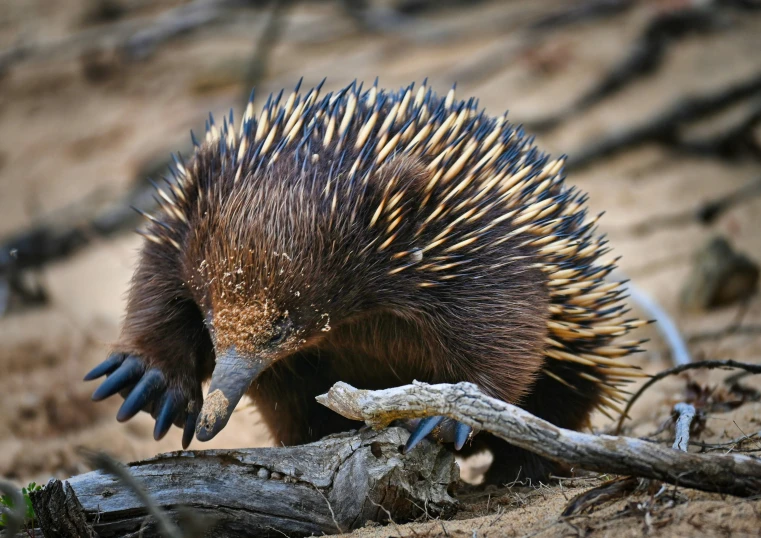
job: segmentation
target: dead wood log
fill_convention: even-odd
[[[486,430],[515,445],[557,462],[562,462],[574,467],[598,472],[629,475],[660,480],[681,486],[742,496],[761,494],[761,459],[740,454],[695,454],[683,452],[638,439],[620,436],[586,434],[560,428],[517,407],[484,395],[474,384],[468,383],[430,385],[418,382],[411,385],[376,391],[360,390],[340,381],[334,385],[327,394],[316,397],[319,402],[342,415],[355,420],[362,420],[375,427],[381,427],[394,420],[436,415],[443,415],[466,424],[478,430]]]
[[[129,464],[127,468],[132,476],[175,523],[190,511],[197,517],[217,518],[210,535],[221,538],[239,536],[306,536],[314,534],[333,534],[357,528],[369,521],[385,522],[390,516],[396,523],[425,515],[446,517],[454,512],[456,500],[448,493],[459,477],[452,453],[441,445],[430,443],[403,457],[399,450],[409,436],[405,429],[391,428],[378,432],[368,431],[331,436],[315,443],[300,446],[236,450],[180,451]],[[47,492],[55,490],[62,494],[68,491],[78,498],[89,523],[100,538],[123,536],[140,531],[145,538],[161,536],[152,518],[147,518],[148,510],[128,485],[106,473],[95,471],[68,479],[64,488],[51,484],[31,497],[40,522],[54,521],[65,516],[57,508],[63,504],[51,498]],[[48,536],[80,536],[73,534],[61,534],[50,526],[40,529]]]

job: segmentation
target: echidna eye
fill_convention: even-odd
[[[291,326],[291,321],[286,317],[281,317],[274,323],[273,328],[273,333],[271,338],[269,342],[271,345],[275,345],[279,344],[285,340],[290,330]]]

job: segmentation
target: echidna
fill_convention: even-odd
[[[581,429],[594,409],[617,408],[622,383],[638,372],[621,358],[637,350],[640,341],[613,342],[644,322],[626,318],[620,283],[606,281],[617,260],[602,260],[609,249],[585,209],[586,195],[564,183],[563,159],[550,159],[516,126],[478,110],[478,100],[456,101],[454,88],[441,98],[425,85],[387,93],[375,84],[366,92],[356,83],[320,99],[320,86],[303,93],[270,96],[258,117],[253,114],[253,95],[237,132],[231,115],[218,127],[210,117],[205,138],[187,163],[178,157],[167,189],[158,189],[162,208],[149,218],[139,262],[132,284],[122,335],[111,356],[87,375],[87,380],[109,374],[92,396],[97,401],[121,391],[127,396],[116,417],[124,422],[143,408],[156,416],[154,438],[161,439],[173,423],[184,428],[183,447],[196,435],[202,442],[217,435],[245,393],[255,401],[277,444],[300,444],[359,426],[319,405],[314,399],[340,379],[360,388],[379,389],[413,382],[473,382],[489,395],[519,405],[561,427]],[[553,468],[547,463],[482,432],[465,450],[491,449],[495,457],[488,480],[509,480],[520,467],[523,477],[541,477]],[[416,424],[408,449],[434,430],[460,450],[472,434],[468,427],[432,417]],[[205,402],[201,386],[212,378]]]

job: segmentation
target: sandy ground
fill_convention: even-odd
[[[113,63],[105,55],[105,74],[96,78],[81,57],[82,47],[65,46],[67,36],[85,30],[98,34],[98,25],[87,21],[86,1],[8,0],[0,15],[0,48],[39,39],[48,44],[44,53],[13,66],[0,80],[0,236],[14,232],[85,198],[95,201],[118,199],[146,161],[187,146],[187,130],[200,128],[208,110],[220,115],[241,102],[240,74],[263,23],[257,12],[225,26],[214,26],[163,46],[145,62]],[[622,55],[654,12],[680,2],[642,2],[628,12],[602,21],[585,22],[542,35],[529,48],[524,30],[527,23],[562,3],[523,0],[427,14],[411,26],[374,35],[358,31],[333,3],[299,6],[291,12],[282,41],[275,48],[259,95],[293,85],[302,74],[308,87],[326,76],[331,90],[356,78],[370,82],[379,74],[383,86],[396,87],[426,77],[442,92],[457,80],[460,95],[477,95],[487,110],[495,114],[509,108],[513,121],[531,120],[561,108],[600,77]],[[178,430],[157,444],[151,439],[152,420],[143,416],[121,425],[114,420],[118,401],[95,405],[88,400],[93,387],[80,381],[83,374],[102,359],[117,334],[139,238],[131,233],[96,244],[66,261],[50,265],[35,275],[52,297],[49,306],[13,312],[0,320],[0,474],[21,484],[88,471],[77,451],[79,447],[106,450],[125,461],[179,448]],[[642,224],[690,210],[706,200],[736,189],[760,174],[758,164],[681,155],[648,146],[574,172],[568,180],[589,192],[592,211],[608,211],[601,224],[621,258],[621,270],[666,309],[690,340],[694,357],[761,362],[760,333],[701,339],[699,335],[728,327],[739,319],[743,326],[760,326],[761,300],[752,296],[743,307],[736,305],[705,313],[685,313],[678,306],[679,291],[688,274],[694,251],[719,232],[757,261],[761,260],[761,198],[736,207],[708,228],[692,222],[643,229]],[[569,498],[600,481],[576,480],[549,487],[492,491],[486,500],[467,502],[455,520],[366,528],[354,536],[636,536],[646,533],[668,536],[756,536],[761,528],[761,502],[677,489],[651,502],[647,492],[609,504],[594,513],[561,522],[558,517]],[[719,88],[757,72],[760,66],[761,16],[730,14],[724,30],[685,39],[670,50],[660,70],[550,133],[537,137],[541,146],[551,152],[571,154],[587,142],[648,117],[678,97]],[[630,434],[649,435],[668,419],[672,405],[686,397],[687,376],[662,381],[633,407]],[[709,413],[700,440],[718,444],[761,429],[761,403],[750,401],[733,410]],[[267,446],[269,439],[251,406],[238,411],[228,426],[207,447]],[[651,328],[641,334],[653,340],[635,361],[651,373],[668,366],[668,350]],[[135,25],[178,2],[133,2],[126,23]],[[725,372],[693,373],[688,379],[726,398]],[[598,430],[611,426],[602,415],[594,420]],[[744,444],[744,449],[761,449],[761,445]]]

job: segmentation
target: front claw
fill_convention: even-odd
[[[454,443],[455,450],[460,451],[473,433],[473,429],[469,426],[460,422],[441,416],[432,416],[417,420],[413,420],[405,423],[405,427],[412,430],[404,449],[404,453],[406,454],[418,445],[422,439],[429,436],[436,441],[443,443]]]
[[[150,412],[156,420],[153,435],[155,440],[160,440],[165,436],[172,424],[183,428],[182,445],[185,450],[192,439],[198,412],[190,409],[189,399],[185,391],[180,387],[171,385],[166,376],[160,369],[147,367],[144,360],[136,355],[130,355],[122,353],[114,353],[85,376],[86,381],[107,375],[106,380],[93,392],[92,399],[97,402],[120,392],[125,399],[117,414],[117,421],[122,422],[129,420],[142,410]],[[200,394],[200,386],[197,392]],[[194,409],[199,406],[193,405]]]

